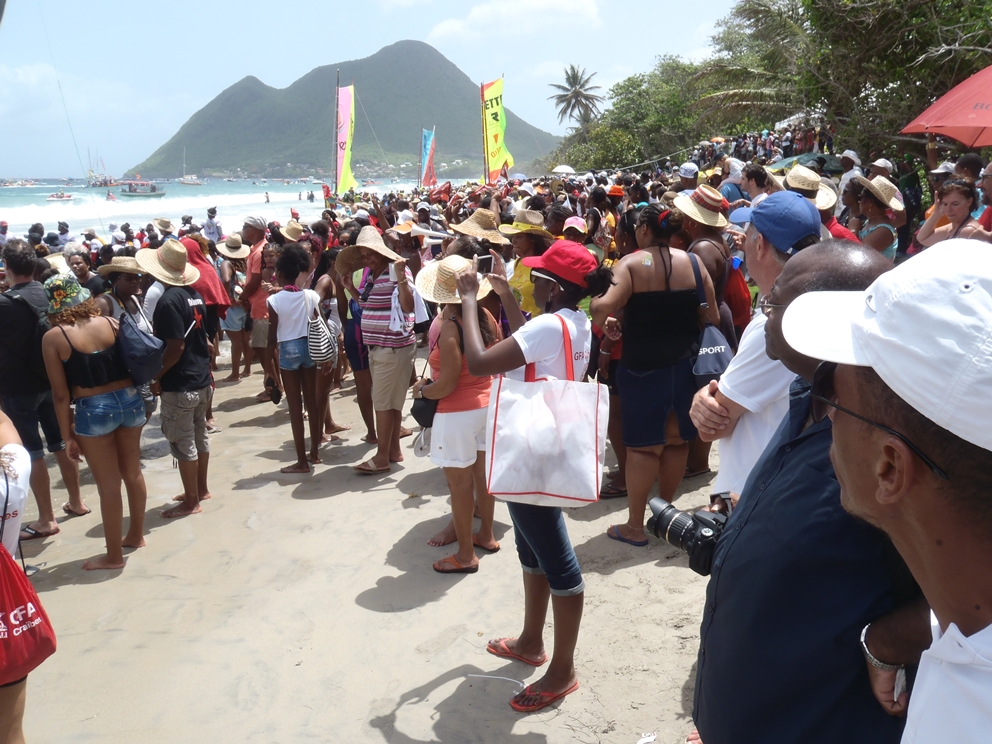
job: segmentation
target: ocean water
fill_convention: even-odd
[[[274,220],[284,224],[291,219],[290,209],[296,209],[305,223],[318,220],[324,208],[321,184],[241,181],[229,182],[222,179],[212,179],[200,186],[188,186],[173,182],[155,184],[166,196],[155,199],[121,197],[119,186],[108,189],[117,196],[116,202],[106,199],[108,188],[86,188],[82,185],[68,185],[58,180],[39,181],[36,186],[16,187],[0,187],[0,219],[9,222],[9,236],[23,236],[32,223],[41,222],[47,231],[57,231],[57,223],[64,220],[69,224],[71,233],[78,235],[93,226],[101,237],[108,238],[110,223],[119,225],[128,222],[136,229],[159,217],[169,218],[179,228],[181,215],[192,215],[198,225],[207,220],[206,209],[217,206],[217,217],[226,233],[239,230],[246,215],[260,215],[268,222]],[[416,181],[386,182],[361,188],[361,192],[383,194],[413,190]],[[48,202],[47,197],[60,189],[74,197],[71,202]],[[306,200],[308,191],[313,191],[315,198],[313,204]],[[270,203],[265,203],[265,192],[269,193]]]

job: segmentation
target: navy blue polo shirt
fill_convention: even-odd
[[[900,740],[905,719],[887,715],[873,696],[859,640],[862,627],[907,601],[893,571],[894,550],[885,534],[846,513],[840,505],[840,490],[828,455],[832,440],[830,419],[804,428],[810,411],[809,384],[797,377],[790,391],[790,410],[749,477],[738,504],[716,546],[701,628],[693,719],[705,744],[870,742],[895,744]]]

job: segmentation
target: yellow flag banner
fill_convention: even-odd
[[[503,104],[503,77],[495,81],[483,84],[481,88],[483,123],[483,127],[486,150],[485,154],[486,162],[486,169],[489,183],[494,183],[504,168],[509,168],[514,165],[514,161],[505,144],[505,133],[506,125],[505,112]]]
[[[350,189],[359,187],[351,169],[352,148],[354,132],[355,117],[354,86],[348,86],[338,89],[338,119],[336,124],[337,176],[337,194],[343,194]]]

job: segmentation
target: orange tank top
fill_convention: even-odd
[[[493,376],[476,376],[469,373],[466,359],[463,352],[457,385],[451,393],[438,401],[437,413],[470,411],[488,407]],[[434,380],[438,378],[440,373],[440,350],[436,344],[431,351],[428,360]],[[487,319],[499,335],[498,328],[489,312],[485,310]]]

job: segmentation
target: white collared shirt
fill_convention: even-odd
[[[992,625],[966,638],[953,622],[942,634],[935,615],[931,613],[933,644],[922,656],[909,706],[907,722],[901,742],[905,744],[928,744],[932,742],[952,742],[956,744],[976,744],[989,741],[992,734]]]

